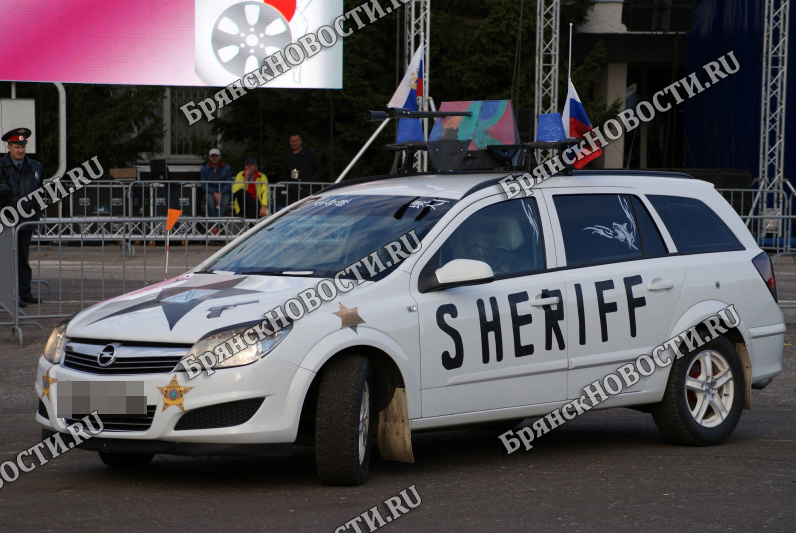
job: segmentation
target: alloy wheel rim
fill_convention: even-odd
[[[367,382],[365,382],[361,400],[359,420],[359,461],[361,465],[364,461],[369,437],[369,419],[370,415],[369,396],[369,387]]]
[[[699,353],[692,361],[687,372],[685,387],[686,402],[692,417],[700,425],[706,428],[716,427],[726,420],[730,413],[735,395],[735,383],[729,363],[722,354],[714,350],[706,350]]]

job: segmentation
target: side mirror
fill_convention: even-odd
[[[435,271],[437,283],[431,290],[441,290],[454,287],[488,283],[494,281],[494,274],[490,266],[486,263],[481,261],[466,259],[454,259]]]

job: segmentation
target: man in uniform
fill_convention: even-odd
[[[7,206],[19,207],[19,222],[40,220],[39,206],[34,198],[29,198],[18,205],[19,200],[42,186],[43,166],[38,162],[26,157],[26,146],[32,130],[26,128],[16,128],[2,135],[2,139],[7,145],[7,152],[0,161],[0,208]],[[18,274],[19,290],[18,294],[20,307],[25,307],[27,303],[40,303],[39,299],[33,296],[31,289],[32,270],[29,265],[29,248],[35,226],[25,226],[18,233]]]

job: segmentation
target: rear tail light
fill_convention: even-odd
[[[775,301],[778,302],[776,283],[773,266],[769,257],[765,252],[762,252],[753,259],[752,262],[760,274],[766,285],[770,291]]]

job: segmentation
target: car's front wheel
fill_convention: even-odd
[[[733,345],[725,337],[718,337],[674,362],[662,402],[652,409],[653,418],[658,428],[667,439],[677,443],[700,446],[716,445],[728,438],[739,422],[744,400],[745,383],[742,365]]]
[[[344,355],[333,359],[324,369],[320,378],[316,416],[315,452],[317,473],[322,483],[338,485],[359,485],[367,480],[371,443],[374,426],[372,417],[373,397],[372,372],[368,359],[362,356]]]

